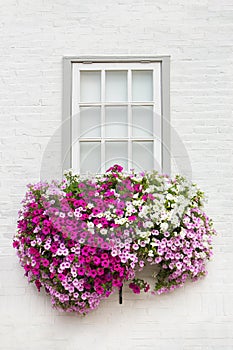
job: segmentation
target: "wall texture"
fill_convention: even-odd
[[[77,349],[114,350],[118,349],[131,350],[233,350],[233,276],[232,272],[233,256],[233,226],[232,222],[233,204],[233,80],[232,44],[233,40],[233,0],[85,0],[36,0],[0,0],[0,167],[1,171],[0,192],[0,350],[68,350]],[[215,241],[215,258],[209,265],[209,274],[206,279],[165,296],[155,297],[124,293],[124,305],[118,306],[117,295],[112,297],[97,310],[85,318],[62,314],[52,310],[47,296],[38,294],[33,286],[28,285],[11,246],[11,240],[16,228],[17,211],[27,183],[39,180],[42,159],[47,143],[61,122],[62,100],[62,57],[66,55],[98,55],[102,54],[143,55],[171,55],[171,117],[173,129],[177,131],[187,150],[191,161],[193,178],[207,194],[209,199],[207,207],[209,215],[213,217],[219,234]],[[176,170],[176,159],[172,161]]]

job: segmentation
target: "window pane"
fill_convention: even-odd
[[[134,70],[136,71],[132,71],[132,89],[133,101],[152,101],[153,97],[153,71],[151,70],[144,70],[138,71]]]
[[[91,107],[93,108],[87,107],[81,107],[80,110],[80,137],[100,137],[101,135],[100,131],[101,121],[101,112],[99,107]]]
[[[97,173],[95,172],[100,172],[101,156],[101,146],[100,142],[80,142],[80,172],[83,174],[88,172]]]
[[[80,74],[80,98],[81,102],[99,102],[101,93],[100,94],[101,88],[101,72],[99,71],[81,71]]]
[[[108,102],[123,101],[127,101],[127,71],[106,71],[106,101]]]
[[[153,142],[133,142],[132,150],[133,156],[133,167],[136,171],[151,170],[153,169]]]
[[[106,142],[106,164],[105,166],[106,170],[111,166],[115,164],[119,164],[119,165],[123,166],[124,170],[127,170],[128,164],[128,146],[127,142]]]
[[[132,109],[132,125],[133,131],[132,133],[133,137],[144,138],[149,138],[153,137],[153,108],[151,107],[146,107],[134,106]]]
[[[127,112],[127,107],[123,106],[119,107],[106,107],[105,112],[105,119],[106,123],[105,134],[106,137],[116,138],[123,137],[127,137],[128,133]]]

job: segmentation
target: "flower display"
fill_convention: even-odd
[[[179,175],[172,179],[156,172],[126,173],[120,165],[114,165],[104,174],[91,177],[82,177],[67,171],[62,182],[30,184],[19,213],[18,230],[13,241],[22,266],[29,281],[35,284],[39,292],[42,287],[50,294],[52,303],[58,310],[85,314],[97,307],[101,301],[128,282],[130,289],[136,294],[150,291],[154,294],[165,293],[183,285],[187,279],[196,280],[207,273],[206,262],[212,255],[212,237],[215,233],[212,222],[203,211],[203,193],[194,185]],[[142,270],[148,264],[156,266],[155,281],[153,287],[145,280],[137,278],[137,272]]]

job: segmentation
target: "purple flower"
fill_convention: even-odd
[[[57,276],[60,281],[64,281],[66,278],[64,274],[60,273],[61,274],[57,274],[59,275]]]
[[[83,267],[79,267],[77,270],[78,275],[83,276],[85,273],[85,269]]]
[[[102,260],[101,263],[102,266],[106,268],[109,266],[109,261],[107,260]]]
[[[130,287],[135,294],[140,294],[140,287],[137,285],[133,283],[130,283],[129,285],[129,289]]]

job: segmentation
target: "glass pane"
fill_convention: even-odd
[[[106,71],[106,101],[108,102],[123,101],[127,101],[127,71]]]
[[[133,164],[132,168],[136,169],[135,170],[135,171],[152,170],[153,168],[153,158],[154,160],[153,151],[153,143],[152,141],[150,142],[133,142],[132,150],[133,158]]]
[[[80,142],[80,172],[83,174],[88,172],[95,173],[100,172],[101,156],[101,146],[100,142]]]
[[[101,88],[101,72],[99,71],[81,71],[80,74],[80,98],[81,102],[99,102],[101,93],[100,94]]]
[[[101,135],[101,111],[99,107],[91,107],[93,108],[87,107],[81,107],[80,110],[80,137],[100,137]]]
[[[132,109],[132,129],[133,127],[132,133],[133,137],[144,138],[149,138],[153,137],[153,108],[151,107],[146,107],[134,106]]]
[[[127,137],[128,133],[127,112],[127,107],[123,106],[119,107],[106,107],[105,114],[105,119],[106,123],[105,134],[106,137],[116,138],[123,137]]]
[[[105,166],[106,170],[111,166],[115,164],[119,164],[119,165],[123,166],[124,170],[127,170],[128,164],[128,146],[127,142],[106,142],[106,164]]]
[[[151,70],[141,70],[133,71],[132,72],[132,89],[133,101],[152,101],[153,99],[153,71]]]

